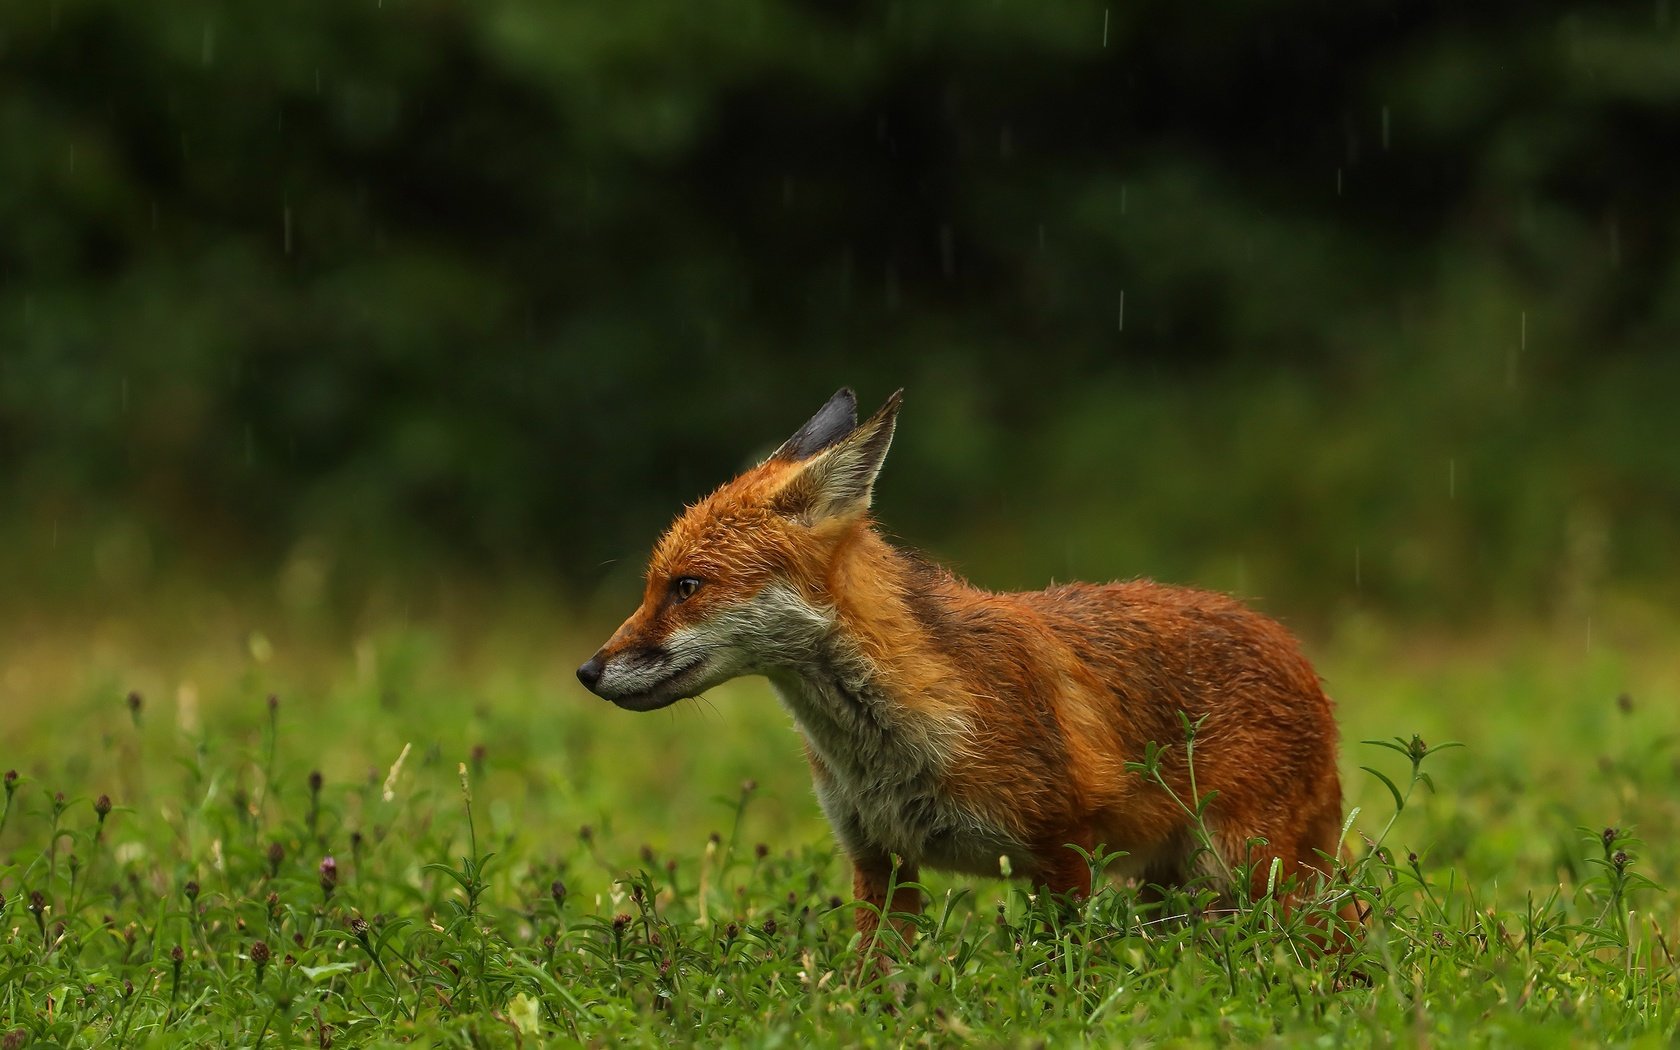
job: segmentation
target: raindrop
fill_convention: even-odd
[[[1338,167],[1335,174],[1336,194],[1339,197],[1343,195],[1343,169]]]
[[[1117,332],[1124,332],[1125,310],[1125,292],[1123,288],[1119,294],[1118,310],[1117,315]]]
[[[1106,48],[1108,45],[1108,41],[1110,17],[1110,9],[1105,8],[1103,20],[1102,41],[1102,47]]]
[[[1388,151],[1390,147],[1390,108],[1385,104],[1381,109],[1381,145],[1384,152]]]
[[[289,256],[292,251],[292,215],[290,207],[287,203],[283,208],[283,239],[284,253]]]
[[[1123,218],[1127,214],[1128,208],[1128,187],[1126,183],[1122,181],[1120,189],[1120,212]]]
[[[939,238],[942,272],[948,280],[954,276],[954,242],[952,229],[949,224],[942,224],[940,229]]]
[[[1449,467],[1448,476],[1449,486],[1449,499],[1456,499],[1456,460],[1453,458],[1449,458]]]
[[[1362,591],[1362,552],[1360,546],[1356,544],[1354,552],[1354,570],[1356,590]]]
[[[201,42],[201,64],[205,66],[211,65],[214,58],[215,46],[215,35],[213,26],[207,21],[203,28]]]

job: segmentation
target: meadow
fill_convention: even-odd
[[[1007,882],[926,876],[927,910],[914,945],[890,944],[892,972],[860,965],[848,873],[817,810],[792,725],[762,681],[747,680],[654,715],[629,715],[585,694],[570,673],[605,624],[582,625],[538,601],[487,614],[375,612],[328,626],[265,617],[217,599],[167,617],[115,617],[69,626],[39,619],[0,642],[0,768],[7,769],[0,849],[0,1046],[585,1045],[1043,1045],[1092,1044],[1670,1045],[1680,1033],[1680,911],[1669,888],[1678,874],[1680,682],[1656,631],[1538,627],[1500,639],[1427,641],[1352,615],[1308,644],[1339,703],[1353,862],[1348,884],[1373,910],[1351,951],[1315,953],[1301,920],[1263,903],[1215,914],[1195,889],[1150,910],[1129,887],[1109,887],[1073,910]]]

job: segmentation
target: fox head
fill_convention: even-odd
[[[839,548],[868,523],[873,484],[892,440],[902,392],[894,393],[874,415],[859,425],[854,392],[843,388],[769,457],[686,510],[660,539],[650,561],[641,605],[576,673],[589,690],[627,710],[653,711],[742,675],[766,673],[788,661],[826,626],[828,571]]]

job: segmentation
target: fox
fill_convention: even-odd
[[[1280,623],[1223,594],[1153,582],[1069,583],[1024,593],[991,593],[888,539],[871,516],[873,489],[896,431],[902,389],[860,425],[854,391],[843,387],[771,455],[683,511],[653,548],[639,607],[576,672],[586,689],[625,710],[652,712],[742,676],[765,676],[802,736],[817,800],[852,868],[856,930],[871,945],[886,915],[904,933],[921,909],[920,870],[1027,878],[1039,891],[1079,900],[1092,894],[1093,871],[1159,888],[1210,880],[1227,895],[1246,871],[1253,900],[1275,891],[1286,909],[1333,876],[1344,832],[1334,707],[1298,642]],[[1351,926],[1360,916],[1350,901],[1339,913]],[[1107,869],[1086,858],[1102,851]]]

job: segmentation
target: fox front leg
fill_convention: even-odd
[[[913,917],[921,914],[922,902],[919,890],[908,883],[916,882],[918,875],[916,866],[902,863],[895,868],[891,856],[881,855],[853,856],[854,882],[854,895],[864,906],[856,910],[856,927],[860,935],[860,949],[869,954],[887,949],[879,926],[882,916],[888,917],[898,935],[907,945],[914,937],[917,928]]]

